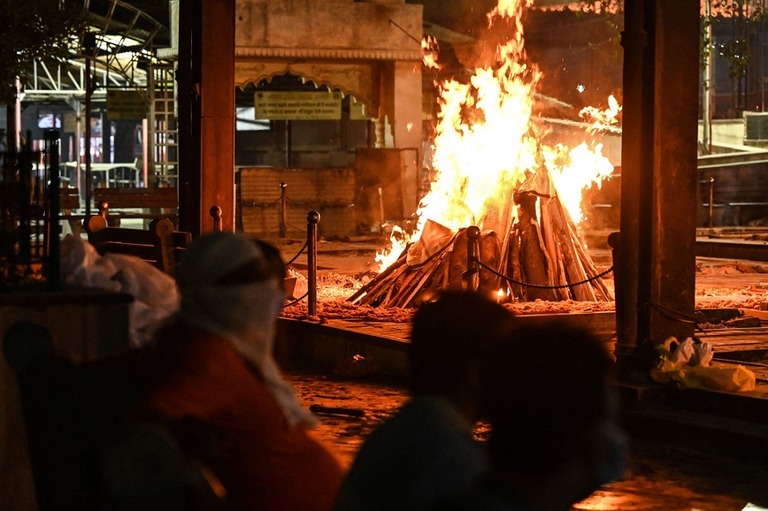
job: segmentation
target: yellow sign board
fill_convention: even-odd
[[[147,115],[148,105],[143,94],[137,91],[115,90],[107,90],[107,117],[112,120],[124,119],[129,120],[144,119]]]
[[[286,120],[336,120],[341,119],[341,92],[329,92],[315,91],[305,92],[260,91],[255,93],[255,119]]]
[[[66,112],[63,117],[64,121],[63,122],[63,131],[69,133],[76,133],[77,129],[77,115],[73,112]]]

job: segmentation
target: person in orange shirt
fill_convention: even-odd
[[[194,420],[209,434],[195,454],[215,473],[225,489],[227,509],[329,511],[343,476],[342,466],[336,455],[314,438],[310,430],[317,420],[300,405],[292,388],[282,378],[272,352],[276,318],[286,298],[282,288],[285,268],[275,247],[240,234],[218,232],[205,235],[192,243],[183,256],[177,277],[181,298],[180,311],[169,324],[155,334],[156,341],[143,356],[142,403],[149,412],[167,421]]]

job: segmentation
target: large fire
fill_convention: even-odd
[[[576,223],[581,220],[581,193],[594,183],[598,184],[613,171],[613,166],[602,154],[602,146],[583,143],[574,148],[558,145],[551,147],[542,142],[548,129],[533,116],[534,100],[542,74],[536,64],[529,61],[525,53],[522,18],[523,10],[532,4],[532,0],[499,0],[497,6],[488,14],[489,26],[503,22],[508,29],[508,39],[496,47],[495,64],[476,69],[468,84],[451,79],[438,84],[439,107],[432,164],[436,172],[428,194],[419,202],[417,230],[410,237],[398,230],[392,238],[390,247],[376,256],[382,271],[395,261],[407,244],[418,240],[427,221],[436,222],[454,231],[472,225],[488,228],[497,227],[491,219],[503,213],[517,219],[517,206],[512,203],[512,192],[540,169],[545,168],[549,173],[559,197]],[[608,110],[586,109],[580,113],[596,126],[615,127],[620,108],[614,98],[610,98]],[[434,52],[424,52],[434,59]]]

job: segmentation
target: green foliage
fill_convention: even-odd
[[[730,19],[734,24],[734,31],[730,40],[718,44],[715,49],[719,55],[727,59],[729,68],[729,74],[731,78],[739,78],[744,76],[749,65],[751,52],[750,43],[750,36],[763,26],[766,19],[766,12],[763,4],[765,0],[712,0],[711,4],[712,14],[717,20]],[[717,22],[709,19],[709,23]]]
[[[750,50],[749,35],[761,28],[768,17],[765,4],[767,0],[701,0],[702,12],[706,2],[710,2],[712,17],[702,16],[700,43],[701,66],[703,70],[710,52],[714,51],[727,59],[729,67],[729,73],[732,78],[737,78],[745,75],[747,68],[750,63]],[[714,49],[712,40],[710,41],[707,29],[714,23],[724,19],[739,20],[738,30],[730,40],[719,44]],[[623,16],[624,0],[579,0],[578,5],[583,12],[602,12],[617,16]],[[616,22],[617,27],[621,26]]]
[[[79,37],[85,32],[87,25],[85,13],[81,5],[74,5],[71,1],[67,3],[63,0],[26,0],[22,2],[7,0],[0,0],[0,4],[5,3],[0,9],[0,76],[0,103],[7,103],[13,100],[13,85],[16,76],[24,77],[35,59],[64,60],[79,46]]]

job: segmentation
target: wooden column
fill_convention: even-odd
[[[642,370],[637,375],[645,375],[654,357],[651,348],[671,336],[682,338],[692,335],[694,327],[688,319],[694,312],[697,155],[697,116],[699,44],[699,6],[697,0],[626,0],[625,5],[625,31],[622,35],[624,50],[624,117],[622,143],[622,205],[619,242],[616,248],[617,353],[625,378],[633,368]]]
[[[652,269],[654,276],[651,294],[650,332],[654,343],[661,343],[669,334],[681,338],[693,335],[695,325],[691,322],[695,305],[695,242],[697,207],[697,154],[700,16],[698,0],[656,0],[656,62],[654,114],[654,171],[652,248],[653,252]]]
[[[653,56],[652,34],[648,35],[645,17],[645,0],[626,0],[624,30],[621,41],[624,49],[623,80],[622,164],[621,187],[620,238],[614,249],[615,286],[617,339],[617,353],[620,359],[631,356],[637,344],[639,324],[638,304],[640,297],[641,274],[645,275],[645,282],[650,277],[648,269],[640,267],[640,260],[650,261],[649,256],[640,257],[640,237],[650,224],[647,214],[642,215],[643,196],[649,194],[643,190],[644,169],[650,168],[650,153],[652,149],[652,135],[648,127],[653,124],[652,111],[649,104],[652,99]],[[648,301],[647,287],[642,299]]]
[[[222,209],[222,230],[233,230],[235,202],[234,191],[234,96],[235,0],[180,0],[179,55],[178,76],[179,140],[179,229],[191,231],[193,235],[213,231],[214,224],[209,212],[215,205]]]

